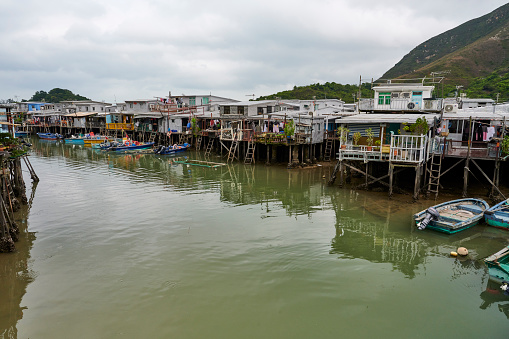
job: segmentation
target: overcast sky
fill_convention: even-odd
[[[507,3],[495,0],[439,0],[418,1],[396,0],[307,0],[258,0],[254,1],[236,0],[109,0],[105,1],[65,0],[1,0],[2,18],[0,22],[0,99],[29,99],[36,91],[63,88],[97,101],[118,102],[169,95],[197,95],[210,94],[242,100],[271,94],[307,84],[331,82],[356,85],[360,76],[364,79],[378,78],[416,46],[430,38],[470,20],[486,14]]]

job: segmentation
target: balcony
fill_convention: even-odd
[[[372,99],[360,99],[359,104],[359,111],[390,111],[413,112],[423,112],[421,111],[437,112],[441,111],[442,107],[442,99],[425,99],[421,102],[417,101],[414,101],[409,98],[391,98],[390,104],[380,104],[371,98]]]
[[[130,131],[134,130],[134,124],[132,123],[106,123],[106,129],[109,130],[126,130]]]

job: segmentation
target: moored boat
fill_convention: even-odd
[[[105,142],[108,141],[108,137],[104,136],[91,136],[84,139],[84,145],[86,146],[90,146],[90,147],[95,144],[100,144]]]
[[[78,137],[73,135],[69,138],[64,138],[64,143],[75,144],[84,144],[85,137]]]
[[[169,146],[161,146],[158,148],[154,150],[154,153],[162,155],[169,155],[186,151],[190,146],[191,145],[187,143],[183,143],[185,144],[177,145],[177,144]]]
[[[153,147],[154,146],[154,142],[149,142],[145,143],[134,141],[125,141],[122,143],[112,142],[108,145],[100,148],[107,151],[117,152],[121,152],[134,151],[148,149]]]
[[[484,216],[486,223],[491,226],[500,228],[508,230],[509,228],[509,198],[497,204],[485,211]]]
[[[62,135],[55,133],[37,133],[37,134],[40,139],[49,140],[54,140],[61,139],[62,137]]]
[[[509,246],[506,246],[501,250],[484,259],[485,264],[488,268],[490,278],[500,283],[505,282],[509,282]]]
[[[427,228],[449,234],[453,234],[469,228],[475,225],[483,218],[483,213],[490,207],[484,200],[475,198],[467,198],[465,199],[459,199],[446,202],[434,206],[413,215],[417,227],[421,230]]]

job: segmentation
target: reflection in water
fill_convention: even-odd
[[[482,304],[480,305],[480,309],[485,310],[492,307],[496,305],[499,311],[505,315],[509,319],[509,291],[502,291],[500,288],[500,284],[490,279],[488,279],[487,285],[485,291],[481,292],[480,296],[482,300]]]
[[[23,238],[18,254],[0,256],[1,286],[12,286],[6,303],[0,303],[0,321],[4,337],[29,337],[42,332],[41,337],[69,337],[77,333],[84,337],[115,337],[128,332],[134,337],[283,337],[281,328],[291,337],[334,337],[340,332],[349,337],[369,337],[379,334],[380,324],[388,324],[395,338],[408,337],[408,324],[416,319],[433,320],[430,315],[447,318],[447,305],[458,304],[464,309],[465,322],[494,315],[489,306],[478,309],[478,297],[487,274],[481,259],[501,247],[507,233],[479,226],[451,237],[433,232],[417,232],[411,221],[411,214],[425,208],[430,202],[408,203],[407,197],[388,200],[385,193],[353,191],[325,185],[330,168],[288,170],[283,166],[231,164],[210,168],[178,163],[187,159],[206,160],[200,153],[191,151],[174,156],[108,153],[82,146],[34,140],[35,170],[42,172],[37,197],[33,186],[24,220],[34,202],[31,223],[37,234],[27,232],[26,222],[20,222]],[[466,333],[439,322],[437,329],[425,325],[423,338]],[[470,254],[467,258],[451,258],[448,253],[460,246],[468,247]],[[46,323],[57,319],[61,322],[58,327],[48,329]],[[410,310],[409,300],[419,302],[419,308]],[[37,274],[46,278],[34,281]],[[219,156],[210,161],[223,162]],[[227,333],[213,332],[219,328]],[[329,332],[317,332],[318,327]],[[95,326],[88,326],[92,318]]]
[[[23,319],[23,310],[27,308],[22,306],[21,301],[26,292],[27,287],[34,279],[34,274],[29,267],[30,251],[36,238],[35,233],[28,231],[27,226],[28,217],[37,186],[37,182],[32,182],[31,193],[28,205],[22,205],[20,210],[15,213],[14,218],[20,230],[19,240],[16,244],[16,252],[0,255],[0,286],[2,289],[2,296],[0,304],[0,314],[4,315],[0,320],[0,338],[17,338],[17,330],[16,326],[19,320]]]

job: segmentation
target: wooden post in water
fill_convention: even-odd
[[[469,169],[470,153],[473,134],[473,130],[472,117],[470,117],[469,122],[470,131],[469,129],[470,135],[469,137],[468,144],[467,156],[465,165],[464,170],[464,183],[462,196],[465,198],[467,197],[467,189],[468,181]]]
[[[1,176],[0,180],[2,185],[2,191],[0,195],[0,253],[12,252],[16,250],[15,249],[13,237],[17,240],[17,234],[11,227],[6,218],[5,212],[6,210],[4,202],[4,198],[7,193],[5,187],[7,186],[5,182],[7,180],[9,180],[9,175],[10,171],[8,167],[10,163],[6,158],[8,155],[7,151],[0,155],[1,165]]]
[[[391,163],[389,163],[389,197],[392,197],[393,193],[393,179],[394,165]]]
[[[343,183],[344,179],[343,177],[344,173],[343,174],[344,170],[343,163],[341,160],[340,162],[339,170],[340,174],[340,178],[339,187],[343,187]]]

